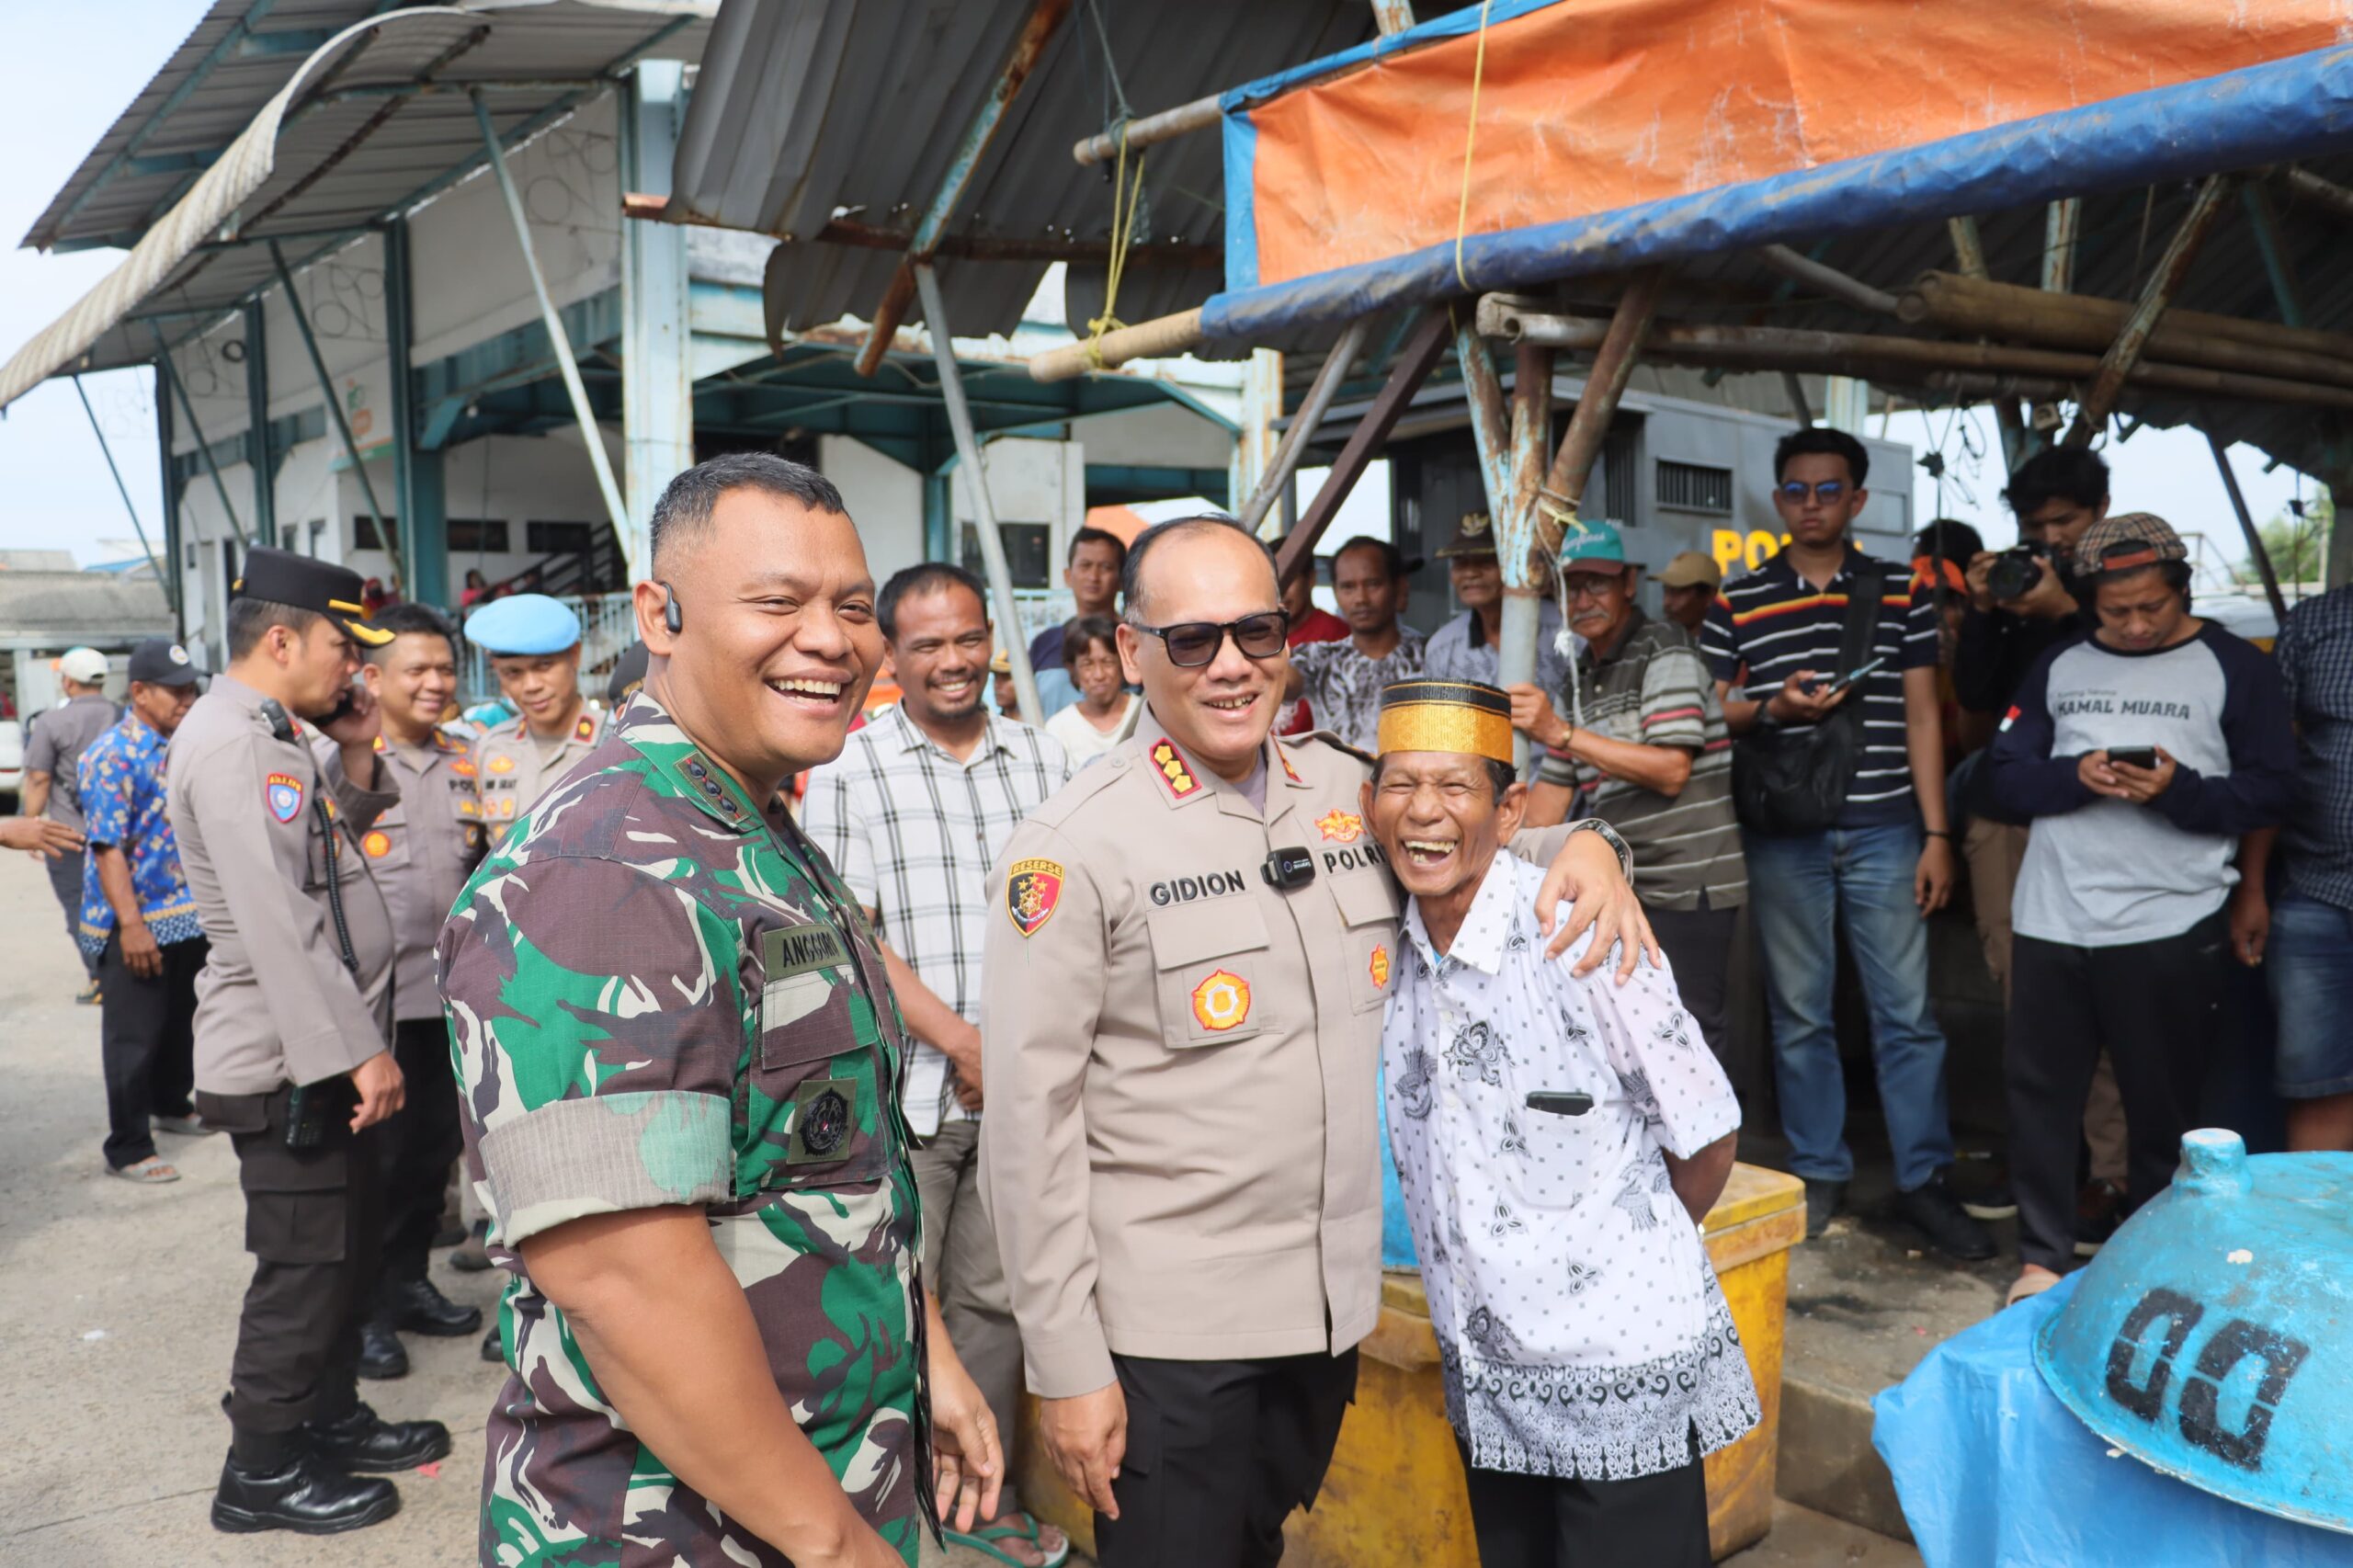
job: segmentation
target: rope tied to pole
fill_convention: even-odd
[[[1107,270],[1106,295],[1102,312],[1088,321],[1089,335],[1085,352],[1091,368],[1097,372],[1108,369],[1100,346],[1105,334],[1127,325],[1116,315],[1116,306],[1142,197],[1145,156],[1138,153],[1132,183],[1128,179],[1128,140],[1130,119],[1123,114],[1118,124],[1119,152],[1114,181],[1111,250]]]
[[[1483,79],[1492,0],[1482,0],[1465,143],[1454,247],[1454,269],[1458,283],[1467,293],[1472,287],[1464,270],[1462,254],[1467,221],[1468,201],[1471,193],[1475,130]]]

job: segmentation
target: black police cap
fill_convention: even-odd
[[[246,552],[241,575],[233,585],[232,598],[255,598],[310,610],[328,618],[358,642],[370,648],[391,643],[395,634],[367,623],[362,577],[351,569],[288,551],[256,546]]]
[[[176,687],[196,684],[200,676],[182,645],[167,638],[142,641],[132,651],[128,661],[127,678],[131,683]]]

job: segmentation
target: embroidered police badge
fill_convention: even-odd
[[[1009,918],[1025,938],[1031,936],[1051,917],[1063,887],[1065,869],[1061,863],[1046,858],[1024,858],[1012,864],[1006,881],[1006,903]]]

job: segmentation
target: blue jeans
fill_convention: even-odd
[[[1792,1171],[1809,1180],[1846,1180],[1854,1164],[1844,1138],[1846,1095],[1832,1014],[1836,960],[1834,920],[1842,922],[1868,1005],[1877,1079],[1901,1189],[1915,1190],[1952,1162],[1944,1073],[1946,1044],[1930,1009],[1926,926],[1914,900],[1913,882],[1923,838],[1916,825],[1899,824],[1788,836],[1745,834],[1754,922],[1762,946],[1774,1040],[1777,1085]]]
[[[2353,912],[2285,889],[2274,903],[2264,969],[2279,1019],[2275,1089],[2288,1098],[2318,1098],[2353,1092],[2353,1030],[2347,1022],[2353,1010]]]

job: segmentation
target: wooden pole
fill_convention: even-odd
[[[2289,611],[2273,562],[2259,534],[2221,439],[2209,431],[2206,437],[2223,483],[2278,622],[2283,627]]]
[[[2148,339],[2186,278],[2232,187],[2233,176],[2218,174],[2205,177],[2122,330],[2107,350],[2065,437],[2065,444],[2086,448],[2103,426],[2131,370],[2147,347]]]
[[[1036,381],[1050,382],[1074,379],[1097,369],[1114,369],[1132,359],[1176,356],[1199,346],[1203,339],[1201,308],[1197,308],[1108,332],[1095,345],[1081,342],[1037,355],[1029,360],[1029,373]]]
[[[1278,550],[1278,571],[1285,584],[1312,562],[1315,545],[1446,349],[1452,331],[1447,311],[1441,306],[1426,311],[1384,386],[1349,437],[1324,483],[1301,517],[1300,525],[1287,534]]]
[[[1629,280],[1608,325],[1543,487],[1574,512],[1582,494],[1587,474],[1601,448],[1664,290],[1665,271],[1654,266],[1637,272]],[[1566,527],[1559,517],[1540,514],[1536,520],[1536,545],[1548,559],[1558,556]]]

